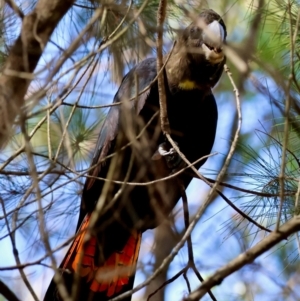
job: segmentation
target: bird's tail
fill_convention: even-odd
[[[83,221],[78,231],[78,234],[69,249],[60,267],[64,275],[65,274],[73,275],[72,279],[76,284],[76,279],[75,275],[79,277],[80,292],[80,296],[90,296],[85,300],[107,300],[130,289],[133,284],[134,277],[141,241],[141,232],[135,231],[129,238],[123,249],[112,253],[101,266],[97,266],[97,246],[98,248],[96,237],[90,236],[88,231],[91,215],[87,215]],[[46,298],[49,294],[51,289],[51,284],[46,294],[44,301],[51,299]],[[59,298],[52,300],[60,300]],[[112,237],[111,239],[117,239]]]

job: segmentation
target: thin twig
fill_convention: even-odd
[[[187,288],[188,288],[188,292],[191,293],[191,288],[189,280],[187,276],[187,270],[184,274],[183,272],[183,276],[186,282]]]
[[[170,133],[170,127],[167,112],[167,104],[165,84],[165,74],[163,71],[158,77],[157,81],[159,97],[160,113],[161,126],[163,134]],[[165,18],[166,14],[167,0],[160,0],[157,15],[157,31],[158,29],[157,38],[157,72],[162,69],[163,63],[163,55],[162,51],[163,41],[163,25]]]
[[[151,297],[153,296],[160,290],[169,284],[173,282],[179,277],[187,271],[188,267],[186,267],[184,268],[177,273],[171,278],[166,281],[160,286],[152,293],[148,295],[147,301],[150,301]]]
[[[21,120],[21,127],[22,133],[24,137],[25,143],[25,148],[30,169],[31,175],[33,182],[32,186],[37,196],[38,218],[38,224],[41,238],[47,253],[51,261],[51,267],[55,270],[57,266],[57,263],[52,251],[46,226],[45,218],[42,203],[42,198],[41,191],[39,185],[39,178],[37,172],[35,163],[33,159],[32,146],[29,140],[29,136],[25,124],[25,120]],[[57,286],[58,290],[64,301],[72,301],[67,290],[62,277],[57,271],[54,276],[54,280]],[[17,210],[15,216],[17,218]]]
[[[192,269],[196,275],[200,282],[203,282],[204,280],[200,273],[197,269],[195,264],[193,251],[192,240],[191,236],[190,235],[187,239],[188,259],[188,266],[192,268]],[[181,187],[181,193],[183,205],[184,219],[185,227],[187,231],[189,224],[189,212],[187,195],[186,194],[185,189],[182,183],[178,183]],[[211,291],[212,290],[208,290],[209,295],[213,301],[217,301],[217,300]]]
[[[17,297],[14,292],[10,290],[10,289],[4,282],[0,280],[0,294],[3,295],[4,298],[9,301],[20,301]]]
[[[22,11],[17,5],[14,1],[15,0],[5,0],[5,1],[10,8],[22,19],[24,18],[24,13]]]
[[[19,252],[16,243],[15,236],[15,232],[11,231],[11,229],[9,223],[8,218],[6,214],[6,210],[4,202],[2,198],[0,196],[0,201],[5,218],[5,222],[9,235],[11,242],[13,254],[17,265],[20,266],[22,265],[21,262],[19,255]],[[23,269],[19,268],[19,272],[24,283],[28,289],[32,296],[35,301],[38,301],[38,298],[27,277]]]

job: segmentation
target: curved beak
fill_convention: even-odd
[[[218,63],[222,61],[224,57],[222,46],[224,42],[225,37],[225,33],[223,28],[221,24],[217,21],[216,20],[211,23],[203,28],[202,39],[203,39],[203,43],[202,48],[206,56],[207,60],[208,60],[212,63]]]

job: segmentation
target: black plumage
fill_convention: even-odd
[[[94,264],[101,267],[113,252],[122,250],[133,230],[142,232],[156,226],[167,217],[181,196],[178,179],[186,188],[192,179],[190,173],[183,173],[174,178],[142,186],[130,184],[134,182],[143,183],[163,178],[170,175],[171,170],[163,156],[154,158],[160,145],[167,142],[161,130],[159,114],[159,100],[157,82],[152,83],[156,76],[156,58],[149,58],[136,65],[124,78],[113,101],[121,105],[111,107],[101,129],[92,164],[93,168],[89,174],[92,178],[87,178],[83,192],[78,228],[86,215],[94,211],[96,204],[101,210],[92,232],[97,241],[97,247]],[[165,68],[165,85],[167,105],[167,111],[172,137],[189,161],[193,162],[210,153],[214,142],[218,115],[216,103],[211,88],[219,81],[225,62],[225,57],[221,47],[226,37],[226,27],[220,16],[211,10],[206,10],[197,17],[192,24],[179,34],[176,44]],[[86,284],[89,280],[83,276],[81,283],[81,293],[78,300],[106,300],[102,293],[91,293],[86,299]],[[130,282],[122,288],[121,294],[132,286],[133,276]],[[207,160],[203,159],[195,165],[197,169]],[[51,288],[46,296],[54,296]],[[105,178],[110,182],[96,179],[96,177]],[[50,297],[44,300],[55,300]]]

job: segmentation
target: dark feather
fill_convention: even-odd
[[[137,182],[141,184],[150,181],[161,179],[170,175],[172,171],[164,157],[153,157],[162,143],[168,143],[162,133],[159,115],[159,100],[157,82],[152,83],[156,76],[156,59],[152,58],[143,61],[131,70],[124,78],[119,89],[114,98],[114,102],[122,105],[111,107],[100,132],[92,164],[93,168],[88,175],[109,180],[109,182],[93,178],[87,178],[84,188],[78,226],[79,227],[85,216],[91,214],[100,198],[103,205],[95,226],[91,231],[92,237],[97,242],[93,264],[98,267],[104,266],[109,258],[117,252],[121,253],[133,232],[139,233],[156,226],[168,216],[181,196],[180,181],[186,188],[192,179],[190,173],[183,173],[174,178],[153,183],[149,185],[129,185],[125,183]],[[179,37],[165,70],[165,85],[168,115],[172,137],[191,163],[210,153],[214,142],[218,116],[216,102],[211,90],[221,76],[226,57],[219,48],[214,52],[209,45],[204,45],[203,38],[204,28],[199,28],[196,32],[192,30],[198,24],[196,19]],[[218,14],[210,10],[200,14],[198,21],[204,21],[207,25],[217,20],[217,27],[226,37],[226,29]],[[86,290],[91,279],[84,277],[79,282],[82,288],[80,296],[91,295]],[[100,295],[94,294],[91,301],[104,301]],[[130,289],[133,283],[133,274],[129,286],[127,284],[120,293]],[[203,159],[195,165],[198,169],[207,159]],[[47,296],[52,295],[53,285],[48,290]],[[65,279],[71,279],[66,274]],[[67,282],[71,285],[72,281]]]

